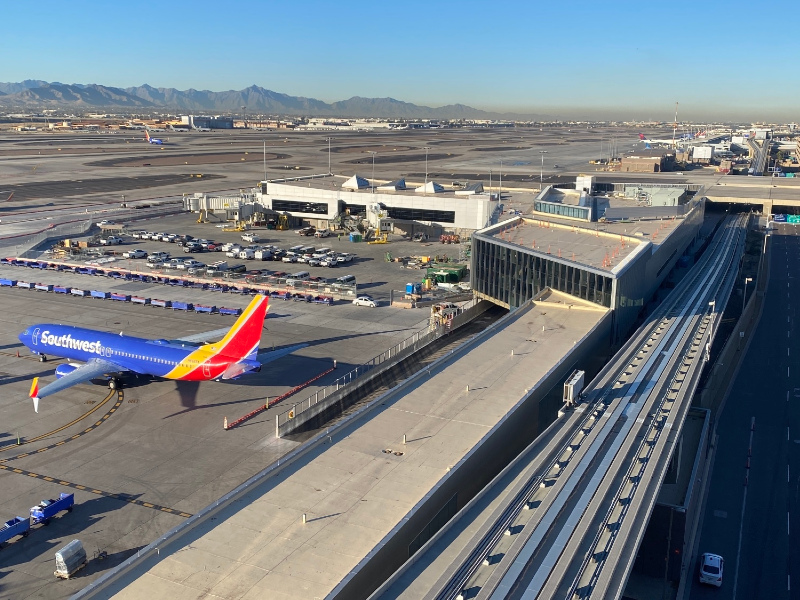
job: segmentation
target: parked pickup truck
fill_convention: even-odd
[[[260,238],[258,234],[254,233],[246,233],[241,236],[241,239],[246,242],[253,243],[260,241]]]
[[[51,518],[60,512],[65,510],[71,512],[74,505],[74,494],[61,493],[58,499],[43,500],[37,505],[30,508],[30,518],[31,524],[43,523],[44,525],[48,525]]]

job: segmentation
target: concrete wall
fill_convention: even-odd
[[[573,348],[547,376],[535,384],[534,388],[514,406],[458,464],[443,478],[333,591],[327,598],[347,600],[366,598],[409,559],[409,546],[453,496],[457,495],[457,509],[461,509],[535,438],[538,427],[540,402],[554,386],[562,385],[571,372],[607,344],[610,333],[611,313],[607,315]],[[522,318],[531,306],[526,304],[503,320]]]

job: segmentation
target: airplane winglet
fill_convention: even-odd
[[[33,401],[34,407],[35,412],[38,413],[38,406],[39,402],[38,393],[39,392],[38,383],[39,378],[35,377],[32,382],[31,389],[29,394]]]

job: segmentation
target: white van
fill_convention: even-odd
[[[271,250],[267,249],[263,249],[255,251],[254,256],[255,260],[271,260],[273,255]]]
[[[286,285],[293,286],[302,281],[309,279],[310,275],[309,271],[301,271],[296,273],[289,275],[286,280]]]
[[[312,258],[321,259],[321,258],[325,258],[327,255],[331,250],[330,248],[319,248],[313,253]]]
[[[356,277],[353,275],[346,275],[336,279],[336,283],[343,284],[355,284],[356,282]]]

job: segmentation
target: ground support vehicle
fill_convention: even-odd
[[[30,525],[30,518],[17,517],[5,522],[0,528],[0,548],[2,548],[3,543],[7,542],[14,537],[19,536],[26,537],[29,535]]]
[[[43,500],[40,504],[30,508],[30,520],[32,525],[40,523],[48,525],[51,518],[61,511],[71,512],[74,505],[74,494],[61,493],[58,499]]]

